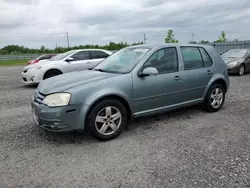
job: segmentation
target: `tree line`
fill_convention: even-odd
[[[97,49],[114,50],[119,50],[125,47],[143,44],[143,42],[140,42],[129,44],[126,42],[121,42],[117,43],[113,42],[109,42],[109,44],[103,45],[83,45],[68,47],[70,48],[64,47],[57,47],[54,49],[49,49],[42,45],[40,49],[30,48],[28,48],[22,45],[23,46],[15,45],[8,45],[0,49],[0,53],[1,55],[12,54],[33,54],[52,53],[62,53],[70,50],[81,49],[88,49],[93,48]]]
[[[70,50],[79,49],[87,49],[94,48],[98,49],[115,50],[119,50],[125,47],[136,45],[143,44],[143,42],[140,42],[129,44],[126,42],[121,42],[117,43],[113,42],[108,42],[110,43],[102,46],[100,45],[82,45],[70,47],[69,48],[65,47],[57,47],[54,49],[49,49],[44,46],[43,46],[39,49],[32,48],[28,48],[23,46],[15,45],[9,45],[4,47],[0,49],[0,53],[1,55],[10,54],[33,54],[52,53],[62,53]],[[180,41],[176,39],[175,40],[175,35],[173,30],[169,29],[165,38],[165,43],[177,43]],[[218,38],[218,40],[212,42],[226,42],[229,40],[226,38],[226,34],[223,30]],[[198,42],[194,41],[190,41],[189,43],[198,44],[196,43],[203,44],[207,44],[211,42],[206,40],[202,40]]]
[[[175,37],[174,31],[171,29],[169,29],[166,37],[165,38],[165,43],[178,43],[179,41],[180,40],[176,40]],[[226,37],[226,33],[223,31],[222,30],[220,37],[219,35],[218,40],[212,42],[225,42],[229,41],[228,40]],[[206,40],[202,40],[198,42],[194,41],[191,41],[188,43],[193,44],[206,44],[211,43],[211,42]]]

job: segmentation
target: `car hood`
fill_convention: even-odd
[[[244,58],[222,58],[226,64],[227,64],[234,61],[244,61]]]
[[[86,70],[84,71],[72,72],[53,77],[42,81],[39,85],[38,87],[38,91],[46,95],[52,93],[58,92],[62,92],[72,88],[75,87],[86,85],[96,84],[101,81],[106,81],[114,78],[115,77],[121,76],[121,74],[115,74],[102,72],[96,71]]]

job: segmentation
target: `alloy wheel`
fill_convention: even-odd
[[[120,126],[122,122],[122,115],[120,111],[115,107],[111,106],[107,106],[99,111],[95,119],[95,127],[98,132],[103,135],[109,135],[113,134],[117,131]]]
[[[219,88],[215,88],[212,92],[211,94],[210,101],[213,108],[219,108],[223,101],[224,95],[223,96],[223,91]]]
[[[242,76],[243,75],[245,71],[245,68],[242,64],[239,69],[239,75]]]

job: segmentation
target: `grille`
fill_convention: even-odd
[[[36,90],[34,98],[34,102],[39,103],[37,104],[41,104],[46,95],[37,91]]]

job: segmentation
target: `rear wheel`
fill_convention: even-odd
[[[242,63],[242,65],[240,65],[238,75],[240,76],[244,75],[245,71],[245,67]]]
[[[56,76],[62,74],[62,72],[58,70],[54,69],[56,70],[51,70],[47,71],[44,75],[44,79],[43,77],[44,80],[48,78]]]
[[[225,99],[225,89],[222,84],[215,84],[211,86],[207,93],[204,103],[205,110],[209,112],[216,112],[220,110],[224,103]]]
[[[93,107],[92,108],[88,114],[88,116],[86,122],[86,129],[89,134],[95,138],[103,141],[110,140],[116,137],[121,134],[125,127],[127,123],[127,118],[128,118],[126,109],[122,103],[116,100],[103,100],[97,104]]]

